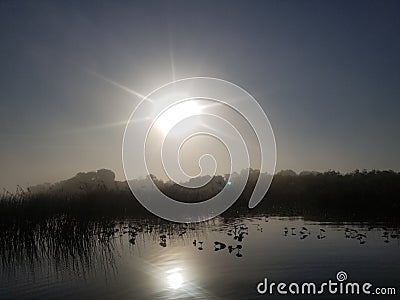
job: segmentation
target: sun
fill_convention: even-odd
[[[177,124],[181,121],[189,117],[200,114],[202,109],[200,105],[196,101],[188,100],[189,101],[184,101],[174,105],[165,110],[162,114],[160,114],[155,123],[155,127],[161,131],[163,135],[167,135],[170,130]]]

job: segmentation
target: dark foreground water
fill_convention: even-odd
[[[398,229],[380,224],[340,224],[307,222],[300,218],[255,217],[238,219],[215,219],[211,222],[194,225],[174,225],[162,223],[139,222],[134,220],[119,222],[114,226],[91,235],[75,233],[63,236],[60,243],[56,235],[49,238],[41,233],[28,240],[14,241],[9,248],[3,240],[0,275],[0,299],[287,299],[399,299],[400,289],[400,244]],[[345,295],[345,286],[341,295],[331,295],[326,286],[322,295],[302,295],[290,296],[289,284],[297,282],[301,294],[302,282],[315,283],[319,291],[323,283],[330,280],[335,283],[371,283],[370,293],[375,293],[377,287],[389,288],[379,290],[391,294],[396,289],[396,295]],[[275,287],[272,294],[258,294],[256,287],[265,277],[269,283],[286,283],[287,295],[279,295]],[[341,271],[346,273],[348,279],[337,280],[337,274]],[[296,293],[296,286],[292,284],[292,292]]]

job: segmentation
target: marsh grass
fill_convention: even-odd
[[[3,270],[12,270],[15,266],[33,268],[42,261],[51,261],[56,269],[68,264],[72,272],[79,272],[83,274],[93,266],[101,265],[113,269],[113,249],[116,238],[126,234],[130,240],[141,234],[151,235],[157,240],[162,232],[170,237],[187,230],[188,224],[178,224],[160,220],[149,213],[134,199],[129,189],[114,190],[100,187],[98,189],[84,190],[80,194],[53,193],[33,194],[19,188],[16,193],[3,192],[0,198],[0,260]],[[254,185],[257,173],[253,173],[241,197],[223,216],[230,218],[252,215],[302,216],[306,219],[318,221],[365,221],[370,222],[383,221],[398,225],[400,216],[400,174],[392,171],[357,172],[343,175],[335,172],[301,175],[276,175],[269,191],[263,202],[253,210],[248,210],[247,203]]]

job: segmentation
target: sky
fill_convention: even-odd
[[[124,179],[121,156],[122,139],[126,122],[143,94],[147,94],[158,87],[175,79],[197,76],[209,76],[228,80],[246,89],[257,99],[268,116],[275,134],[277,146],[277,169],[310,170],[322,171],[331,169],[347,172],[357,169],[387,169],[400,170],[400,98],[400,3],[396,1],[100,1],[26,1],[0,1],[0,168],[0,186],[14,191],[17,184],[24,186],[69,178],[78,172],[108,168],[114,170],[119,180]]]

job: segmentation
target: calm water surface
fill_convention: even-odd
[[[84,238],[76,248],[76,236],[69,242],[64,240],[62,244],[57,244],[57,238],[36,243],[35,238],[2,251],[0,282],[0,299],[200,299],[277,299],[294,298],[288,296],[258,295],[256,285],[266,277],[271,282],[311,282],[320,283],[335,279],[338,271],[345,271],[348,277],[347,281],[363,283],[367,281],[378,287],[395,287],[400,294],[400,242],[397,228],[366,224],[340,224],[308,222],[301,218],[253,217],[252,218],[230,219],[217,218],[210,222],[194,225],[155,224],[131,221],[118,222],[116,226]],[[305,299],[365,299],[365,296],[312,296],[299,297]],[[370,296],[371,299],[398,299],[398,296]]]

